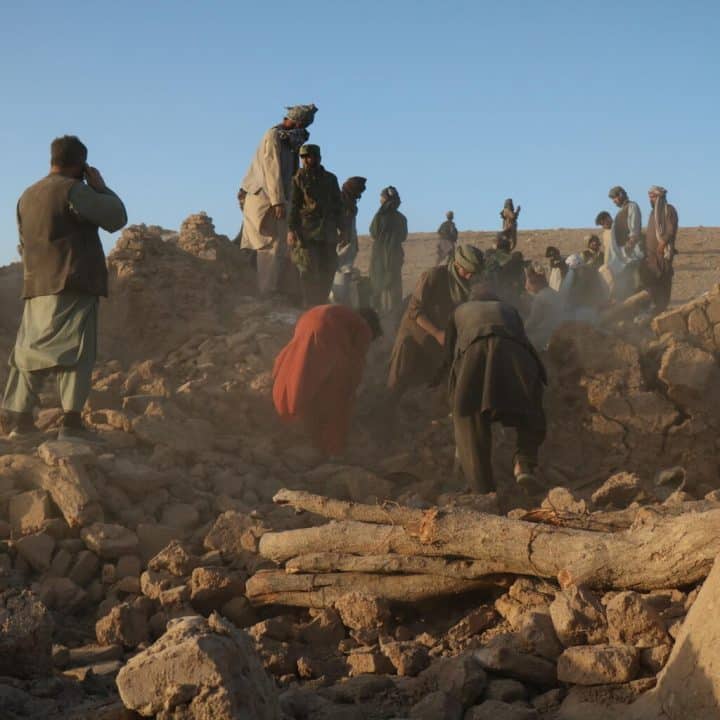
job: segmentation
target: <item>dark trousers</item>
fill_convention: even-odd
[[[466,481],[474,491],[484,493],[496,491],[492,467],[492,419],[485,413],[478,412],[468,416],[453,415],[456,448],[460,465]],[[520,415],[508,416],[497,419],[505,426],[516,428],[517,442],[515,462],[534,468],[538,463],[538,453],[546,434],[546,425],[544,413],[533,415]]]
[[[300,278],[303,306],[308,308],[329,303],[329,296],[337,266],[337,254],[336,247],[329,243],[314,243],[308,246],[309,262],[308,268],[301,271]]]

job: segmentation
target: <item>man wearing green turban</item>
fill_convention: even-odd
[[[468,298],[473,278],[479,275],[483,267],[483,254],[479,249],[468,245],[457,246],[447,264],[434,267],[422,275],[411,297],[400,326],[391,355],[389,375],[387,386],[396,399],[411,387],[430,383],[435,377],[443,362],[443,349],[447,324],[454,309]]]

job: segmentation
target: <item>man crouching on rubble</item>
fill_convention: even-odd
[[[466,481],[475,492],[486,493],[496,490],[492,468],[492,422],[498,422],[517,430],[517,447],[514,460],[514,475],[518,484],[529,490],[535,490],[534,473],[538,463],[538,451],[545,438],[546,424],[543,408],[543,391],[547,381],[544,367],[528,339],[520,316],[513,306],[499,300],[489,287],[479,284],[472,290],[469,301],[459,306],[452,315],[446,333],[446,367],[450,367],[449,394],[452,409],[457,456]]]
[[[317,450],[328,456],[337,456],[344,451],[357,389],[362,379],[366,356],[371,342],[382,335],[380,320],[373,309],[354,310],[340,305],[320,305],[304,313],[298,320],[292,340],[281,350],[275,361],[273,372],[273,401],[279,416],[286,421],[298,421],[303,424]]]
[[[9,359],[10,370],[3,401],[3,426],[12,437],[28,434],[35,430],[32,413],[45,378],[52,374],[55,378],[64,414],[59,438],[93,440],[92,434],[82,427],[81,412],[90,391],[96,352],[99,297],[107,297],[108,276],[104,253],[98,232],[99,226],[112,233],[126,225],[127,217],[123,203],[105,184],[100,171],[87,165],[87,148],[76,136],[62,136],[51,143],[51,173],[23,192],[17,206],[17,218],[24,273],[23,287],[24,309],[15,344]]]

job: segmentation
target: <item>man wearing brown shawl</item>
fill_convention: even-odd
[[[522,206],[514,207],[513,199],[509,198],[504,201],[504,206],[500,213],[502,220],[502,231],[510,242],[510,250],[514,250],[517,244],[518,219]]]
[[[442,365],[445,331],[449,318],[455,307],[467,300],[472,279],[483,269],[483,253],[473,246],[458,246],[447,264],[434,267],[422,275],[411,297],[398,331],[391,356],[387,387],[397,399],[409,388],[433,381]]]
[[[661,186],[653,185],[647,193],[652,208],[648,223],[645,242],[646,250],[642,276],[646,287],[652,297],[656,312],[660,313],[667,309],[671,298],[672,280],[674,274],[673,261],[678,225],[677,209],[666,201],[667,190]]]

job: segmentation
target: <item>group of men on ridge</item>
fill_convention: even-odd
[[[491,424],[497,421],[518,431],[514,475],[518,483],[532,485],[546,426],[542,400],[546,374],[539,354],[562,319],[589,319],[593,304],[622,299],[641,287],[647,288],[658,311],[666,308],[670,298],[678,218],[664,188],[654,185],[649,192],[652,212],[643,238],[640,209],[619,186],[608,195],[619,209],[614,220],[607,212],[597,215],[603,238],[591,237],[586,250],[563,259],[555,248],[548,248],[549,270],[524,260],[516,249],[519,208],[508,198],[500,214],[504,226],[490,250],[459,244],[452,211],[438,230],[438,263],[422,274],[404,309],[391,353],[387,388],[390,407],[411,387],[434,385],[447,376],[458,462],[468,485],[482,493],[495,489],[491,458]],[[390,185],[381,192],[379,208],[371,223],[370,293],[363,304],[352,293],[358,249],[357,204],[366,188],[366,178],[353,175],[342,184],[323,166],[320,148],[306,141],[317,109],[313,104],[289,107],[283,122],[265,132],[237,195],[244,217],[240,244],[255,251],[258,291],[264,295],[283,293],[298,300],[307,310],[298,320],[293,338],[277,357],[274,368],[273,402],[281,418],[304,423],[315,447],[327,455],[342,454],[369,344],[383,333],[378,312],[389,318],[402,309],[403,246],[408,230],[398,190]],[[98,230],[117,231],[128,222],[124,204],[87,161],[87,149],[76,136],[64,136],[51,143],[50,174],[27,189],[18,202],[17,215],[24,272],[22,318],[10,360],[10,372],[3,400],[2,428],[15,436],[34,432],[33,413],[42,384],[49,375],[55,377],[63,410],[61,438],[97,440],[82,424],[81,413],[90,390],[97,338],[98,300],[107,295],[107,269]]]

